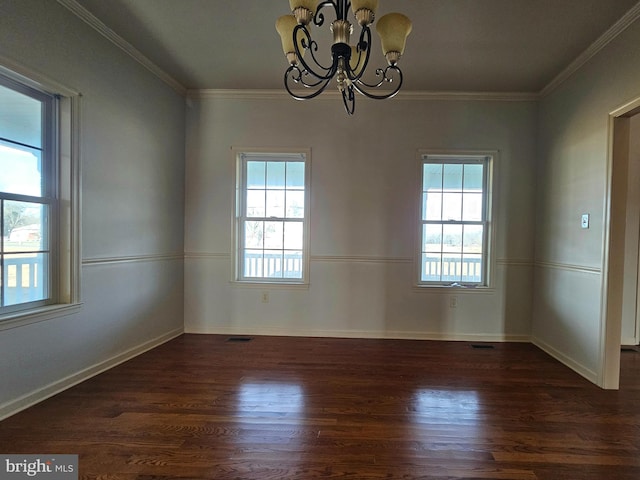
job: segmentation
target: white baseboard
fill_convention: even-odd
[[[571,358],[567,356],[545,342],[537,338],[533,337],[530,342],[554,358],[591,382],[598,385],[598,373],[588,368]]]
[[[349,330],[292,329],[261,327],[252,326],[246,329],[238,327],[220,327],[201,329],[194,329],[186,328],[184,333],[203,334],[236,335],[253,335],[276,336],[305,337],[350,338],[387,339],[426,340],[483,342],[522,342],[529,343],[531,340],[529,335],[487,334],[460,334],[443,332],[401,331],[379,331]]]
[[[60,379],[34,391],[15,399],[0,405],[0,421],[34,405],[69,388],[135,357],[158,346],[183,334],[183,328],[179,328],[162,335],[130,349],[106,360],[86,368],[76,373]]]
[[[621,345],[624,346],[637,346],[638,344],[638,339],[637,339],[634,337],[624,337],[626,338],[622,338]]]

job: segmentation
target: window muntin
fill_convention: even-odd
[[[238,181],[237,254],[237,280],[269,282],[302,283],[306,281],[306,266],[308,182],[308,163],[306,154],[242,153],[238,155]]]
[[[445,156],[423,155],[421,166],[421,221],[420,244],[420,271],[418,281],[419,285],[450,285],[455,284],[481,286],[487,285],[489,224],[488,220],[489,164],[491,156]]]
[[[0,314],[23,310],[51,303],[54,290],[52,282],[52,262],[54,242],[51,229],[55,212],[54,146],[56,98],[0,75],[0,263]]]

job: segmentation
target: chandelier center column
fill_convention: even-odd
[[[345,20],[336,20],[331,23],[330,28],[333,34],[333,44],[343,43],[348,45],[350,41],[350,37],[353,31],[353,27],[349,21]]]

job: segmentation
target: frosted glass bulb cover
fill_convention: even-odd
[[[285,15],[278,18],[276,22],[276,29],[281,38],[283,51],[289,62],[289,63],[293,64],[297,63],[297,59],[295,53],[294,41],[293,36],[293,32],[298,23],[294,15]],[[302,45],[302,40],[305,35],[298,35],[299,38],[298,43],[298,48],[302,57],[305,51]]]
[[[386,55],[390,52],[398,52],[401,56],[405,51],[406,39],[412,29],[412,24],[409,18],[402,14],[398,13],[389,13],[380,18],[376,25],[376,30],[381,39],[383,53]]]
[[[295,51],[293,39],[293,31],[297,23],[296,18],[292,15],[283,15],[277,19],[275,26],[277,31],[281,37],[282,47],[285,54]]]
[[[289,0],[290,6],[292,12],[297,8],[301,7],[306,9],[314,13],[315,13],[318,2],[318,0]]]

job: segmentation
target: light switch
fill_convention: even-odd
[[[587,229],[589,228],[590,220],[590,214],[583,214],[581,218],[581,228],[583,229]]]

